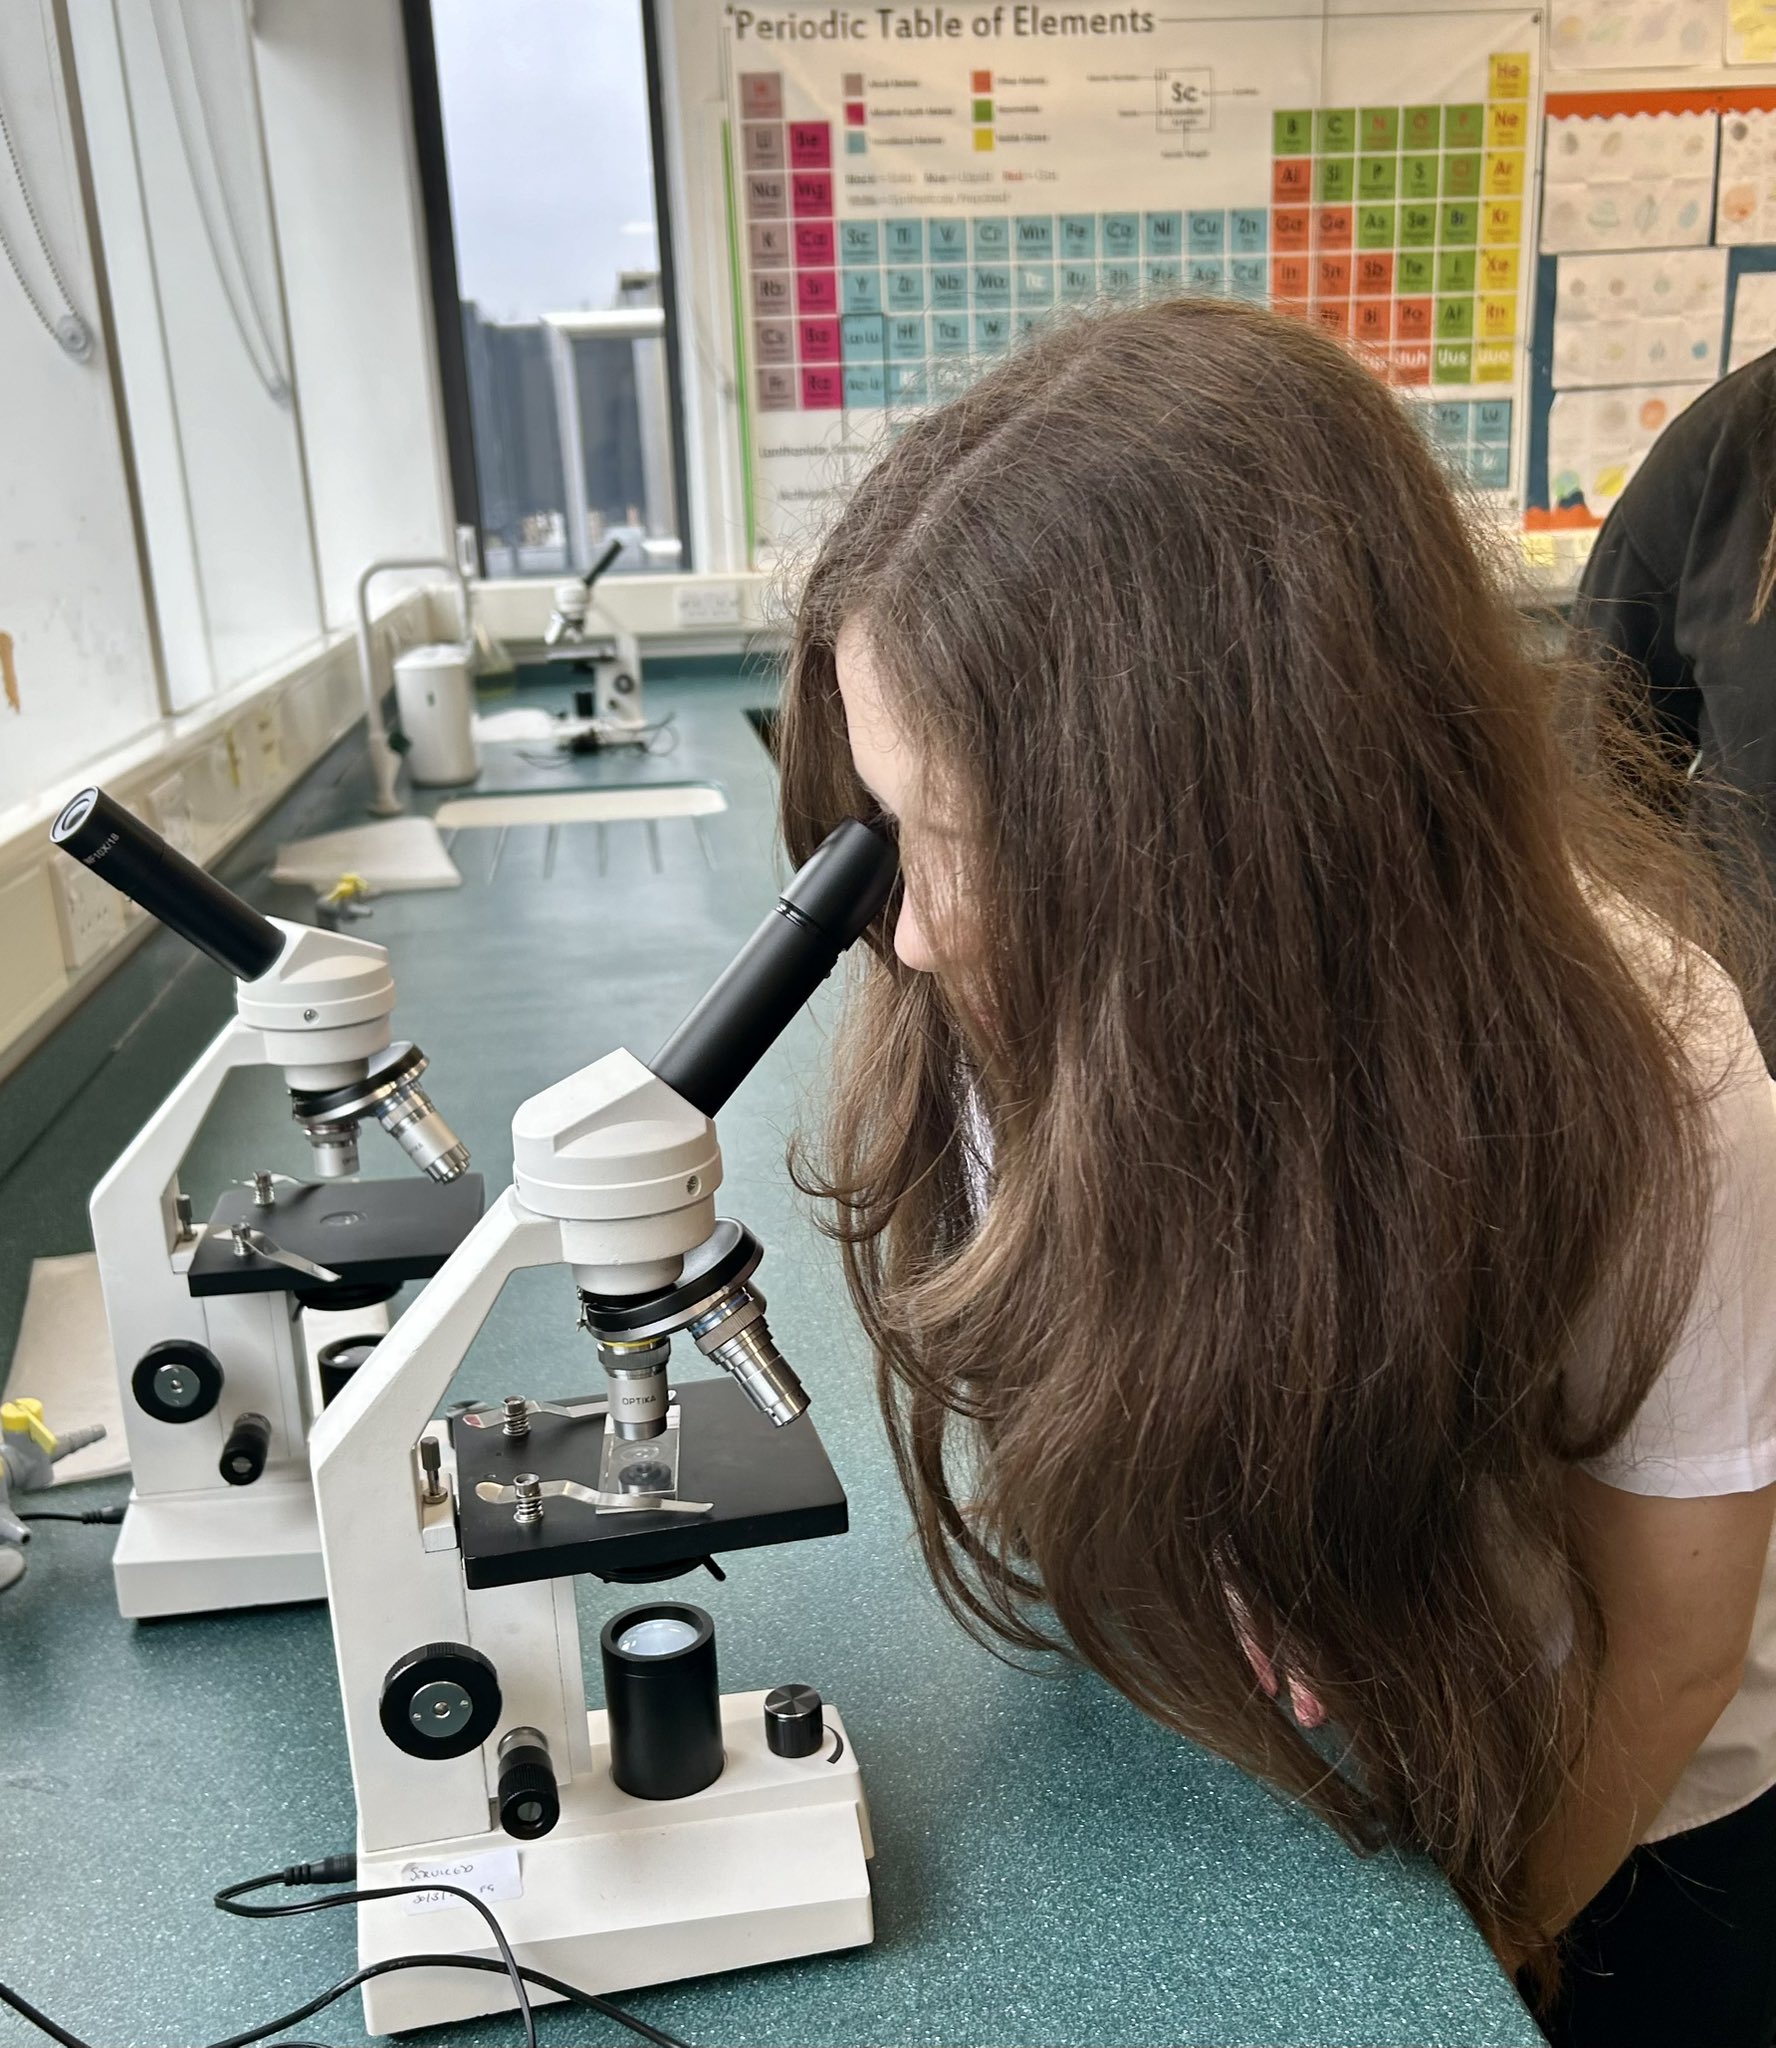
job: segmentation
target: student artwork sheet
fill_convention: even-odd
[[[1776,113],[1755,110],[1727,113],[1721,120],[1718,190],[1714,239],[1725,246],[1776,242]]]
[[[1477,485],[1506,492],[1519,474],[1538,148],[1539,13],[1443,1],[1413,11],[1310,0],[1172,0],[1168,7],[1066,12],[1035,4],[963,10],[927,2],[861,8],[777,4],[723,9],[737,335],[753,558],[763,564],[803,549],[907,414],[963,388],[1023,338],[1071,311],[1191,293],[1294,309],[1354,345],[1378,374],[1437,411],[1447,446]]]
[[[1553,347],[1553,381],[1557,389],[1712,379],[1718,375],[1727,295],[1727,253],[1723,248],[1565,256],[1558,259]]]
[[[1541,247],[1547,253],[1705,246],[1709,240],[1714,211],[1715,161],[1720,116],[1712,112],[1550,116],[1547,122]]]
[[[1728,0],[1725,45],[1726,63],[1734,65],[1759,65],[1776,63],[1776,0]]]
[[[1709,387],[1700,383],[1561,392],[1554,398],[1549,416],[1549,475],[1553,503],[1563,508],[1584,507],[1601,520],[1616,501],[1657,437],[1677,414]]]
[[[1564,70],[1686,66],[1719,61],[1721,42],[1720,0],[1557,0],[1551,12],[1549,54],[1552,65]]]
[[[1734,295],[1728,367],[1729,372],[1737,371],[1776,347],[1776,272],[1747,272],[1740,275]]]

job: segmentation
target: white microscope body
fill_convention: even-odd
[[[238,973],[272,962],[239,983],[236,1013],[95,1188],[89,1216],[119,1383],[134,1486],[113,1559],[119,1610],[130,1619],[321,1598],[325,1589],[306,1440],[322,1402],[311,1352],[347,1331],[378,1339],[389,1324],[376,1293],[295,1247],[305,1216],[343,1268],[362,1252],[367,1228],[386,1252],[386,1224],[366,1221],[392,1183],[358,1183],[354,1099],[386,1126],[434,1182],[456,1181],[468,1158],[417,1084],[425,1056],[389,1037],[395,989],[383,947],[348,935],[262,918],[95,791],[74,799],[57,823],[57,842]],[[281,1068],[315,1152],[316,1184],[257,1174],[209,1223],[195,1223],[178,1181],[179,1167],[231,1069],[254,1064]],[[397,1188],[406,1239],[391,1270],[434,1272],[479,1212],[478,1182],[421,1196],[417,1231],[431,1247],[416,1263],[411,1191]],[[352,1306],[332,1313],[330,1292]]]
[[[687,1569],[715,1550],[843,1529],[843,1499],[750,1286],[758,1245],[713,1210],[723,1168],[711,1115],[879,906],[892,880],[892,854],[858,825],[843,827],[792,883],[782,906],[650,1068],[618,1050],[523,1104],[513,1121],[515,1179],[314,1428],[316,1493],[357,1808],[360,1887],[440,1875],[484,1889],[520,1962],[598,1993],[861,1944],[872,1939],[868,1818],[856,1759],[841,1725],[808,1689],[819,1734],[797,1747],[766,1734],[766,1692],[721,1696],[719,1775],[687,1796],[632,1797],[612,1779],[613,1720],[588,1709],[573,1581],[617,1538],[614,1577],[660,1577]],[[609,1395],[552,1405],[509,1397],[501,1409],[434,1421],[456,1371],[512,1272],[546,1264],[569,1268],[608,1378]],[[407,1968],[364,1986],[366,2026],[378,2032],[433,2026],[512,2005],[504,1977]],[[401,1899],[359,1905],[361,1963],[413,1951],[491,1956],[485,1925],[463,1904],[427,1914],[421,1941]],[[504,1776],[515,1742],[545,1760],[559,1812],[538,1830]],[[665,1355],[671,1331],[685,1331],[732,1376],[668,1393]],[[796,890],[847,832],[852,867],[799,932]],[[739,1502],[777,1462],[812,1482],[797,1504]],[[738,1435],[741,1465],[702,1502],[679,1497],[677,1479],[712,1475]],[[669,1546],[664,1569],[623,1570],[652,1540]],[[593,1486],[539,1476],[567,1460],[598,1480]],[[642,1495],[625,1492],[637,1456],[658,1476]],[[817,971],[784,960],[814,934]],[[780,984],[761,1006],[752,962]],[[779,1533],[759,1530],[782,1507]]]

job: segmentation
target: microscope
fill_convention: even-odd
[[[551,613],[541,642],[549,663],[567,663],[580,672],[591,671],[593,688],[576,692],[576,714],[602,725],[619,728],[644,724],[641,657],[637,638],[600,613],[593,596],[594,586],[624,552],[622,539],[613,539],[585,574],[554,585]]]
[[[420,1083],[427,1061],[415,1044],[390,1041],[395,992],[385,948],[359,938],[265,918],[98,789],[87,788],[67,803],[51,830],[56,844],[237,977],[237,1011],[93,1191],[89,1215],[120,1388],[134,1486],[113,1559],[119,1612],[133,1619],[322,1598],[325,1590],[307,1444],[313,1418],[389,1327],[385,1304],[405,1282],[434,1275],[478,1221],[483,1185]],[[295,1119],[313,1149],[312,1181],[258,1170],[228,1191],[203,1223],[178,1185],[179,1167],[231,1069],[262,1064],[282,1068]],[[369,1118],[391,1134],[425,1179],[358,1180],[358,1126]]]
[[[747,944],[650,1064],[618,1049],[522,1104],[513,1121],[514,1179],[314,1429],[316,1495],[357,1810],[358,1885],[450,1881],[489,1899],[520,1962],[599,1993],[867,1943],[872,1937],[868,1820],[857,1762],[840,1720],[806,1682],[721,1696],[710,1615],[686,1601],[653,1597],[611,1618],[600,1634],[606,1710],[587,1713],[574,1578],[647,1585],[715,1565],[717,1552],[839,1534],[848,1526],[846,1498],[806,1413],[808,1398],[769,1332],[753,1233],[714,1212],[723,1167],[712,1118],[887,900],[897,866],[891,846],[852,820],[815,851]],[[602,1373],[602,1389],[547,1401],[520,1394],[435,1421],[454,1375],[513,1272],[561,1266]],[[370,1979],[362,1995],[371,2032],[426,2028],[511,2006],[503,1978],[415,1966]],[[384,1963],[416,1946],[405,1900],[359,1903],[360,1961]],[[471,1908],[439,1897],[422,1941],[427,1953],[487,1956],[487,1929]],[[675,1335],[723,1370],[674,1388],[668,1366]]]

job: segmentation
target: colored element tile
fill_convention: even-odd
[[[880,408],[886,401],[886,378],[884,365],[878,363],[865,365],[848,365],[844,372],[844,402],[847,407]]]
[[[930,259],[934,263],[949,258],[965,258],[967,254],[967,221],[958,219],[934,218],[929,221],[928,236]]]
[[[1118,212],[1104,214],[1100,221],[1102,253],[1107,257],[1127,259],[1137,255],[1139,246],[1139,214]]]
[[[972,224],[971,245],[973,259],[977,262],[985,260],[1002,260],[1008,257],[1012,246],[1010,222],[1005,216],[988,215],[974,219]]]
[[[1312,216],[1309,210],[1304,208],[1276,208],[1271,220],[1273,249],[1280,253],[1293,253],[1304,252],[1311,246]]]
[[[833,212],[831,172],[795,173],[791,181],[791,205],[796,218],[830,218]]]
[[[1051,261],[1054,253],[1054,221],[1051,215],[1037,216],[1019,216],[1014,223],[1013,245],[1020,260],[1046,262]]]
[[[934,310],[959,309],[966,306],[968,298],[968,272],[966,266],[946,264],[931,267],[930,276],[930,303]]]
[[[858,101],[846,101],[844,110],[847,126],[858,128],[864,127],[866,120],[866,110],[864,104]]]
[[[746,175],[746,211],[749,218],[782,218],[788,214],[788,180],[782,173],[755,173]]]
[[[1407,106],[1403,111],[1400,132],[1402,149],[1406,151],[1436,150],[1441,144],[1441,107],[1437,105]]]
[[[1521,151],[1489,151],[1484,159],[1483,188],[1488,197],[1514,197],[1523,194],[1525,177],[1525,154]]]
[[[1311,196],[1313,181],[1313,164],[1310,158],[1278,158],[1273,161],[1271,190],[1273,202],[1280,204],[1301,203]]]
[[[1437,298],[1435,317],[1435,337],[1438,342],[1472,340],[1474,328],[1474,302],[1472,296],[1454,296]]]
[[[1425,203],[1435,199],[1439,189],[1439,158],[1433,154],[1413,154],[1401,158],[1399,189],[1401,198],[1413,203]]]
[[[1476,382],[1513,382],[1516,374],[1516,342],[1482,342],[1475,344],[1474,359],[1474,378]]]
[[[1350,336],[1352,329],[1352,305],[1348,299],[1336,300],[1319,300],[1314,306],[1313,315],[1316,322],[1326,330],[1342,339]]]
[[[841,351],[843,360],[848,364],[860,361],[880,361],[885,353],[885,322],[880,314],[849,314],[841,319]]]
[[[1357,143],[1357,114],[1355,108],[1323,108],[1316,110],[1314,120],[1314,146],[1316,155],[1354,153]]]
[[[1227,216],[1223,210],[1192,210],[1187,218],[1187,244],[1189,252],[1194,258],[1218,255],[1225,251],[1227,232]]]
[[[1358,248],[1365,250],[1390,250],[1394,247],[1398,229],[1396,208],[1391,205],[1365,205],[1357,214],[1356,238]]]
[[[932,353],[942,355],[967,354],[969,347],[969,326],[967,313],[934,312],[931,316]]]
[[[1183,247],[1183,216],[1181,212],[1169,211],[1149,211],[1144,218],[1144,251],[1148,256],[1171,257],[1180,255]]]
[[[1044,264],[1020,264],[1015,275],[1016,303],[1021,307],[1040,307],[1052,304],[1055,296],[1055,279],[1052,265]]]
[[[995,145],[995,130],[978,127],[973,130],[974,148],[977,153],[991,152]]]
[[[1446,150],[1477,149],[1484,144],[1484,105],[1467,103],[1443,108],[1442,143]]]
[[[838,242],[841,262],[846,265],[875,265],[879,260],[880,225],[874,220],[848,220],[838,224]]]
[[[1097,252],[1097,216],[1090,214],[1067,214],[1060,217],[1060,251],[1063,257],[1074,260],[1093,260]]]
[[[766,124],[745,123],[742,127],[742,160],[748,170],[764,170],[781,169],[784,165],[784,131],[781,123],[774,122]]]
[[[1439,251],[1437,255],[1437,290],[1440,295],[1455,294],[1471,294],[1475,287],[1477,275],[1477,258],[1472,250],[1451,249]]]
[[[838,310],[838,290],[836,273],[829,271],[799,271],[796,276],[796,298],[798,311],[804,314],[835,314]]]
[[[1516,293],[1519,280],[1519,254],[1515,248],[1489,248],[1482,249],[1479,271],[1479,284],[1481,289],[1493,293]]]
[[[1348,205],[1355,196],[1355,159],[1343,156],[1329,156],[1316,159],[1315,196],[1322,203]]]
[[[977,93],[991,92],[993,75],[989,69],[977,69],[972,72],[971,82],[972,90]]]
[[[927,324],[923,316],[895,316],[886,321],[886,351],[890,361],[921,361],[928,352]]]
[[[1310,259],[1301,255],[1278,255],[1271,259],[1271,297],[1279,303],[1305,301],[1309,295],[1311,280]]]
[[[992,311],[977,311],[974,316],[974,344],[977,349],[985,351],[1000,350],[1010,345],[1012,325],[1008,309]]]
[[[1445,246],[1472,247],[1478,242],[1479,212],[1476,203],[1465,201],[1444,203],[1440,208],[1439,243]]]
[[[898,218],[887,221],[883,227],[886,255],[890,262],[915,263],[923,261],[924,247],[924,225],[918,218]]]
[[[916,366],[891,362],[887,366],[887,386],[888,398],[891,403],[924,404],[929,395],[927,375],[923,363]]]
[[[1430,299],[1402,297],[1395,302],[1395,320],[1397,337],[1402,341],[1411,340],[1429,343],[1434,325],[1433,303]]]
[[[1074,305],[1087,303],[1096,297],[1098,288],[1096,263],[1069,262],[1060,266],[1059,281],[1060,295],[1063,302]]]
[[[791,122],[788,129],[790,162],[793,169],[807,171],[827,169],[832,161],[830,124],[822,122]]]
[[[1132,297],[1138,294],[1141,274],[1138,265],[1132,261],[1122,262],[1107,261],[1100,265],[1099,273],[1101,289],[1105,297]]]
[[[1521,201],[1513,199],[1487,201],[1481,219],[1481,240],[1483,244],[1493,246],[1521,245],[1522,236]]]
[[[756,271],[752,277],[752,310],[757,315],[781,314],[787,311],[794,302],[794,290],[792,280],[788,274],[770,271]]]
[[[815,221],[798,221],[793,228],[795,259],[799,267],[831,267],[836,259],[836,238],[834,224],[829,220]]]
[[[1490,149],[1523,149],[1527,143],[1528,110],[1525,105],[1508,102],[1490,104],[1487,109],[1486,146]]]
[[[1192,257],[1188,263],[1186,282],[1193,293],[1216,295],[1225,291],[1227,280],[1226,264],[1224,259],[1213,257]]]
[[[1433,445],[1446,451],[1464,451],[1468,442],[1470,409],[1466,401],[1446,401],[1429,406],[1426,424]]]
[[[1360,295],[1377,296],[1391,296],[1394,290],[1395,260],[1392,253],[1360,253],[1355,262],[1353,274],[1355,292]]]
[[[1399,216],[1401,247],[1406,248],[1433,247],[1436,239],[1437,213],[1433,205],[1401,205]]]
[[[781,120],[783,111],[781,72],[749,73],[740,74],[739,84],[743,118],[751,120]]]
[[[1235,255],[1259,255],[1266,251],[1269,241],[1269,215],[1265,209],[1235,209],[1229,216],[1230,248]]]
[[[787,267],[790,261],[791,244],[787,224],[779,222],[750,223],[748,234],[751,260],[755,268]]]
[[[827,367],[804,366],[801,371],[802,410],[839,410],[842,404],[842,371],[835,366]]]
[[[1011,301],[1011,273],[1009,267],[1001,264],[975,264],[972,273],[972,299],[975,307],[998,308],[1009,308]]]
[[[1273,114],[1273,154],[1277,156],[1298,156],[1311,154],[1313,143],[1313,113],[1308,110],[1282,110]]]
[[[1410,296],[1426,296],[1435,290],[1436,262],[1434,254],[1427,250],[1403,250],[1398,257],[1397,266],[1398,288],[1401,293]]]
[[[1433,344],[1432,359],[1432,382],[1437,383],[1467,383],[1472,381],[1472,343],[1464,341],[1447,342],[1440,340]]]
[[[1427,342],[1403,342],[1397,339],[1390,358],[1390,381],[1409,388],[1429,384],[1431,375],[1431,344]]]
[[[1401,111],[1398,107],[1362,108],[1359,115],[1359,149],[1393,154],[1399,147]]]
[[[1321,249],[1348,250],[1352,245],[1354,229],[1354,217],[1351,209],[1344,207],[1320,208],[1316,222],[1316,246]]]
[[[1470,479],[1478,487],[1492,489],[1506,489],[1509,483],[1509,447],[1476,445],[1469,452]]]
[[[1508,445],[1511,438],[1513,410],[1513,401],[1508,399],[1476,400],[1473,410],[1473,439],[1483,445]]]
[[[1509,341],[1516,337],[1517,307],[1515,297],[1483,294],[1479,300],[1478,334],[1482,339],[1490,341]]]
[[[879,271],[853,269],[842,272],[842,299],[844,311],[848,313],[879,314],[882,309],[881,279]]]
[[[797,379],[793,366],[776,366],[760,365],[756,378],[757,401],[760,411],[794,410],[797,402]]]
[[[1479,153],[1465,152],[1446,156],[1442,161],[1442,191],[1446,198],[1477,198],[1480,194],[1482,171],[1482,160]]]
[[[1385,344],[1392,339],[1392,302],[1385,298],[1356,300],[1353,310],[1353,337],[1366,346],[1375,347]]]
[[[1528,52],[1494,53],[1489,63],[1489,98],[1496,100],[1527,100],[1529,93],[1530,59]]]
[[[792,364],[795,359],[795,338],[793,322],[785,320],[764,320],[753,323],[754,358],[761,364]]]
[[[1351,294],[1352,269],[1350,256],[1343,254],[1321,255],[1317,260],[1315,278],[1316,296],[1321,299],[1346,298]]]
[[[893,312],[909,312],[922,310],[925,304],[925,271],[921,268],[894,267],[887,270],[885,280],[885,299],[888,309]]]
[[[862,97],[864,90],[863,73],[854,71],[843,74],[843,92],[847,98],[856,99]]]
[[[1174,293],[1182,287],[1184,274],[1182,260],[1173,258],[1150,258],[1144,263],[1142,275],[1143,288],[1149,296],[1162,296]]]
[[[847,132],[846,142],[848,155],[859,156],[867,154],[868,145],[867,136],[860,131],[852,130]]]
[[[1361,156],[1358,161],[1357,194],[1361,201],[1388,201],[1395,197],[1397,188],[1398,160],[1392,156]]]
[[[1267,296],[1269,281],[1269,265],[1262,256],[1233,256],[1228,261],[1229,289],[1234,297],[1261,302]]]
[[[797,324],[799,355],[804,363],[838,362],[842,355],[842,341],[841,322],[836,318],[801,319]]]

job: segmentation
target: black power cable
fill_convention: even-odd
[[[446,1892],[476,1907],[491,1929],[502,1959],[420,1952],[365,1965],[314,1998],[268,2022],[209,2045],[213,2048],[249,2048],[313,2016],[367,1981],[406,1969],[462,1969],[506,1977],[512,1984],[525,2027],[527,2048],[536,2048],[535,2020],[526,1986],[548,1991],[565,2001],[600,2013],[656,2048],[688,2048],[680,2039],[646,2022],[613,2001],[516,1961],[494,1915],[482,1900],[460,1888],[443,1885],[408,1885],[356,1890],[280,1906],[252,1906],[239,1903],[247,1893],[274,1885],[349,1883],[355,1875],[356,1857],[339,1855],[226,1887],[214,1896],[218,1908],[242,1918],[280,1918],[417,1892]],[[91,2044],[58,2024],[5,1984],[0,1982],[0,2001],[64,2048],[94,2048]],[[316,2044],[285,2040],[278,2048],[316,2048]]]
[[[117,1506],[81,1511],[38,1510],[19,1514],[18,1519],[26,1523],[41,1522],[60,1522],[99,1526],[113,1526],[122,1522],[126,1507],[119,1503]]]

